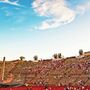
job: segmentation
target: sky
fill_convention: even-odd
[[[21,56],[25,56],[27,60],[32,60],[34,55],[38,55],[39,58],[52,58],[52,55],[55,53],[62,53],[63,57],[79,55],[78,54],[79,49],[83,49],[83,51],[90,51],[90,6],[90,0],[0,0],[0,61],[5,55],[7,60],[12,60],[17,59]]]

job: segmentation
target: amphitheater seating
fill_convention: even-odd
[[[65,85],[70,85],[68,84],[72,83],[70,84],[74,86],[79,84],[81,85],[80,81],[82,81],[84,86],[90,85],[90,63],[89,65],[90,61],[90,56],[86,56],[84,57],[79,57],[81,58],[74,57],[70,57],[63,59],[65,58],[61,59],[53,60],[54,59],[42,60],[37,62],[29,61],[18,61],[12,62],[14,61],[8,61],[6,62],[5,75],[5,79],[7,79],[7,75],[11,73],[14,75],[14,78],[12,82],[10,83],[14,82],[13,83],[15,82],[23,84],[26,83],[33,86],[35,85],[39,86],[40,85],[44,86],[46,84],[50,86],[52,85],[57,86],[61,84],[64,86]],[[0,60],[0,72],[1,74],[1,69],[2,63]]]

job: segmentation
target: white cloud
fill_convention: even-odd
[[[41,16],[46,16],[48,19],[42,22],[40,26],[37,28],[40,29],[44,30],[45,29],[56,28],[63,24],[69,23],[75,18],[75,14],[73,10],[69,8],[68,7],[64,0],[35,0],[32,5],[35,11]]]
[[[76,9],[77,13],[81,14],[84,14],[86,11],[90,9],[90,1],[88,2],[84,3],[86,4],[78,5],[77,7],[77,11]]]
[[[0,2],[5,3],[16,6],[20,6],[22,5],[18,4],[18,0],[12,2],[8,0],[0,0]]]
[[[35,0],[32,5],[32,6],[34,10],[39,16],[44,16],[48,18],[42,22],[41,22],[39,26],[37,26],[38,29],[43,30],[54,28],[56,28],[64,24],[66,24],[72,22],[75,18],[77,14],[81,14],[85,13],[86,10],[90,9],[90,1],[85,3],[82,5],[83,4],[76,5],[76,8],[72,10],[69,6],[68,8],[67,2],[66,4],[65,0]]]

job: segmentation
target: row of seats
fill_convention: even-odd
[[[33,86],[29,87],[21,86],[23,87],[19,87],[5,88],[0,88],[0,90],[90,90],[90,86],[78,87],[72,87],[74,86],[69,87],[65,87],[53,86],[46,87],[42,86]]]

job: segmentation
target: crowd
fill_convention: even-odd
[[[15,63],[13,68],[8,70],[8,72],[12,73],[14,75],[14,79],[13,82],[17,82],[20,83],[21,81],[26,84],[30,85],[39,86],[48,86],[52,85],[57,86],[85,86],[90,85],[90,57],[84,57],[80,58],[74,57],[70,57],[68,58],[59,59],[53,60],[55,59],[45,60],[38,60],[38,62],[28,61],[17,61],[17,63],[13,62],[11,63]],[[8,67],[10,68],[9,65]]]
[[[86,58],[79,58],[77,61],[77,58],[70,58],[68,59],[52,60],[44,60],[36,62],[28,62],[27,60],[26,65],[25,67],[25,64],[23,68],[22,66],[22,69],[16,74],[20,73],[21,77],[22,76],[25,76],[23,77],[22,78],[26,77],[25,78],[26,81],[24,82],[32,85],[46,85],[46,84],[50,85],[54,85],[58,86],[62,85],[62,86],[71,84],[72,85],[86,85],[90,84],[90,59],[87,60]],[[67,80],[69,79],[70,81]],[[74,59],[76,60],[73,60]],[[83,59],[85,60],[82,60]]]

